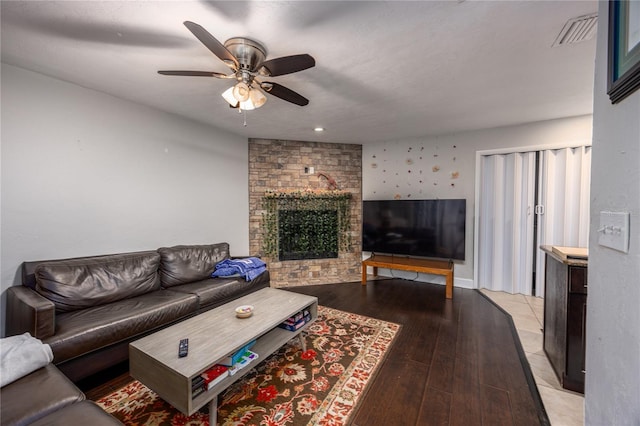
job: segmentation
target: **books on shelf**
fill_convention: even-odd
[[[197,388],[202,387],[205,383],[204,379],[203,377],[199,375],[192,379],[192,391],[194,391],[195,392]]]
[[[217,364],[207,370],[201,374],[192,379],[192,399],[204,392],[210,390],[216,385],[226,378],[237,373],[241,369],[242,369],[258,358],[258,354],[248,350],[238,356],[236,362],[231,366]]]
[[[197,397],[199,395],[208,390],[229,376],[228,367],[218,364],[214,365],[214,366],[192,379],[192,399]]]
[[[296,331],[307,323],[311,320],[311,315],[308,309],[304,309],[286,320],[279,325],[279,327],[290,331]]]
[[[233,354],[223,359],[219,363],[228,367],[234,366],[246,352],[254,346],[257,340],[253,340],[245,345]]]
[[[204,387],[208,390],[210,389],[229,375],[229,370],[227,366],[216,364],[208,370],[201,374],[200,377],[202,377],[204,381]]]
[[[251,351],[246,351],[238,360],[233,366],[229,367],[229,374],[232,375],[236,374],[239,370],[245,367],[250,363],[258,358],[258,354]]]
[[[192,399],[194,399],[201,394],[206,390],[204,386],[201,386],[197,388],[192,390]]]

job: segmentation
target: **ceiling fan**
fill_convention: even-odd
[[[315,66],[315,61],[313,57],[307,54],[295,55],[266,60],[266,50],[264,46],[255,40],[239,37],[232,38],[222,44],[200,25],[186,20],[183,24],[216,56],[226,64],[231,70],[230,74],[207,71],[157,71],[162,75],[208,77],[213,77],[223,79],[235,79],[237,83],[225,91],[222,95],[232,108],[238,108],[242,110],[250,110],[263,106],[267,99],[263,91],[284,100],[300,106],[308,105],[309,100],[292,90],[275,82],[262,81],[262,77],[274,77],[298,72]]]

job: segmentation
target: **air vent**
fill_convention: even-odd
[[[551,47],[555,47],[578,43],[592,39],[596,32],[597,28],[597,20],[598,16],[596,12],[595,14],[586,15],[571,19],[566,23]]]

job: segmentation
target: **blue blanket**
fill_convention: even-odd
[[[246,281],[250,281],[262,273],[266,270],[266,263],[255,257],[248,257],[250,258],[238,259],[227,259],[218,263],[211,277],[226,277],[236,275],[240,275],[245,277]]]

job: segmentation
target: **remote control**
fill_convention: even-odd
[[[181,339],[179,345],[179,349],[178,354],[180,358],[182,357],[186,357],[188,353],[188,339]]]

